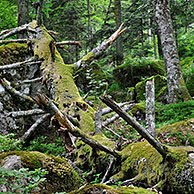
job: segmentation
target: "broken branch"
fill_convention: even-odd
[[[43,114],[46,112],[41,109],[32,109],[34,110],[21,111],[17,111],[8,113],[8,115],[10,115],[15,118],[16,117],[27,116],[31,116],[36,115]]]
[[[105,103],[105,104],[111,108],[121,117],[129,124],[137,130],[139,134],[141,134],[156,150],[165,158],[167,154],[167,152],[161,143],[150,134],[149,133],[144,127],[137,122],[137,121],[124,111],[112,100],[106,95],[105,95],[99,98]]]
[[[56,42],[56,46],[59,48],[63,48],[63,45],[75,45],[80,47],[81,48],[82,48],[82,44],[78,41],[64,41],[60,42]]]

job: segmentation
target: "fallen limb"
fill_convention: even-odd
[[[46,114],[44,113],[46,112],[41,109],[31,109],[33,110],[21,111],[10,112],[8,115],[10,115],[15,118],[16,117],[30,116],[42,114]]]
[[[70,133],[76,137],[80,137],[83,142],[91,146],[92,148],[101,150],[112,155],[117,158],[119,158],[121,157],[119,153],[116,151],[95,141],[89,137],[78,128],[73,125],[64,114],[63,115],[60,111],[52,101],[45,96],[41,95],[42,94],[37,94],[36,103],[43,106],[44,107],[52,114],[54,114],[59,123],[61,127],[67,129]]]
[[[109,175],[111,170],[112,170],[113,165],[115,157],[114,159],[113,155],[110,159],[110,163],[103,178],[101,182],[102,183],[104,183]]]
[[[108,114],[109,113],[113,111],[110,107],[105,107],[107,108],[102,109],[102,115]],[[118,103],[119,108],[120,107],[124,107],[123,106],[133,103],[131,102],[126,102],[122,103]]]
[[[24,94],[18,91],[10,85],[6,79],[1,79],[0,77],[0,83],[6,90],[12,94],[22,98],[31,102],[35,102],[34,101],[31,97]]]
[[[0,36],[2,36],[2,35],[7,33],[11,31],[11,29],[7,29],[5,30],[4,30],[0,32]]]
[[[63,48],[64,45],[75,45],[80,47],[81,48],[82,48],[82,44],[78,41],[64,41],[60,42],[56,42],[56,47],[61,48]]]
[[[36,30],[32,29],[30,26],[30,24],[26,24],[21,26],[5,31],[8,33],[5,33],[7,34],[3,33],[4,35],[1,36],[0,39],[1,40],[9,37],[18,33],[22,31],[28,31],[36,33]]]
[[[43,78],[42,76],[40,77],[29,80],[24,80],[19,82],[19,84],[25,84],[37,82],[41,81]]]
[[[124,111],[112,100],[106,95],[105,95],[99,98],[105,103],[105,104],[111,108],[121,117],[129,124],[137,130],[139,134],[141,134],[156,150],[165,158],[167,154],[167,152],[161,143],[150,134],[149,133],[144,127],[137,122],[137,121]]]
[[[29,139],[32,135],[38,126],[39,125],[47,119],[50,115],[49,113],[48,113],[44,115],[38,119],[36,121],[25,133],[20,139],[22,141],[27,141],[27,139]]]
[[[123,25],[124,24],[122,24],[117,31],[113,34],[107,39],[104,41],[98,46],[91,51],[85,56],[77,62],[75,64],[77,68],[80,68],[81,66],[85,66],[89,64],[95,59],[96,59],[103,54],[106,49],[123,33],[126,29],[127,28],[122,29]]]
[[[34,59],[30,59],[25,61],[15,63],[2,66],[0,66],[0,70],[4,70],[9,69],[17,68],[23,65],[29,65],[40,64],[43,62],[41,61],[34,61]]]
[[[27,43],[28,41],[28,39],[14,39],[10,40],[0,40],[0,45],[4,44],[13,43]]]
[[[123,139],[125,141],[127,141],[127,139],[121,136],[115,132],[111,129],[107,127],[104,125],[102,125],[102,127],[109,131],[116,136]]]
[[[117,114],[113,115],[111,118],[105,119],[107,120],[102,123],[104,124],[102,125],[107,126],[112,123],[121,116],[117,115],[119,114]],[[134,104],[130,104],[132,105],[127,105],[127,106],[122,109],[127,112],[127,111],[131,110],[134,106]]]

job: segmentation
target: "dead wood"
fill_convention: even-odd
[[[112,100],[106,95],[105,95],[99,98],[105,103],[105,104],[111,108],[121,117],[129,124],[137,130],[139,134],[141,134],[156,150],[165,158],[167,154],[167,152],[161,143],[150,134],[149,133],[145,128],[141,125],[132,117],[124,111]]]
[[[116,136],[123,139],[125,141],[127,141],[127,139],[121,136],[115,132],[111,129],[107,127],[104,125],[102,125],[102,127],[109,131]]]
[[[126,29],[127,28],[122,29],[123,25],[124,24],[122,24],[115,33],[110,36],[109,38],[104,41],[98,46],[92,50],[85,56],[82,59],[75,63],[76,67],[79,68],[82,66],[85,66],[89,64],[95,59],[96,59],[101,56],[108,47],[123,33]]]
[[[102,115],[108,114],[109,113],[113,111],[110,107],[105,107],[107,108],[102,109]],[[125,102],[121,103],[118,103],[119,108],[120,107],[124,107],[123,106],[133,103],[131,102]]]
[[[92,148],[101,150],[112,155],[117,158],[119,158],[121,157],[119,153],[116,151],[95,141],[91,138],[89,137],[78,128],[73,125],[64,114],[62,114],[55,104],[49,99],[47,97],[40,94],[37,94],[37,96],[36,103],[43,106],[48,111],[52,114],[54,114],[61,127],[68,130],[70,133],[76,137],[80,137],[83,142],[91,146]]]
[[[50,115],[50,113],[46,113],[48,114],[44,114],[43,116],[36,120],[36,121],[25,133],[20,139],[22,141],[27,141],[33,134],[38,126],[39,125],[47,119]]]
[[[44,77],[39,77],[37,78],[32,79],[28,80],[24,80],[17,83],[21,84],[25,84],[37,82],[41,81],[43,78]]]
[[[46,112],[41,109],[31,109],[33,110],[21,111],[9,112],[8,115],[10,115],[15,118],[16,117],[32,116],[34,115],[45,114],[45,113]]]
[[[64,45],[75,45],[80,47],[81,48],[82,48],[82,44],[78,41],[64,41],[60,42],[56,42],[56,47],[61,48],[63,48]]]
[[[31,102],[35,102],[34,101],[31,97],[24,94],[20,92],[11,86],[7,80],[5,79],[1,79],[0,77],[0,83],[7,91],[13,95],[15,95],[22,98],[27,100]]]
[[[21,32],[24,31],[29,31],[35,33],[36,33],[36,30],[31,28],[30,25],[31,24],[26,24],[21,26],[8,30],[4,33],[4,30],[3,33],[4,35],[1,36],[0,39],[1,40],[9,37],[16,34]]]
[[[95,134],[103,132],[102,131],[102,109],[101,105],[99,105],[96,112],[95,117]]]
[[[117,115],[119,114],[116,114],[114,115],[110,118],[106,119],[103,123],[104,126],[107,126],[112,123],[121,116]],[[127,112],[127,111],[131,110],[134,106],[134,104],[130,104],[132,105],[127,105],[127,106],[122,109]]]
[[[24,61],[11,64],[0,66],[0,70],[4,70],[9,69],[17,68],[23,65],[29,65],[40,64],[43,62],[41,61],[36,61],[33,59],[35,58]]]
[[[26,39],[13,39],[9,40],[0,40],[0,45],[4,44],[13,43],[26,43],[30,40]]]

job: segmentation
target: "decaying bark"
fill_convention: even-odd
[[[133,118],[128,114],[124,111],[117,105],[106,95],[103,96],[99,98],[105,103],[105,104],[111,108],[121,117],[129,124],[137,130],[139,134],[141,134],[156,150],[165,158],[167,154],[167,152],[160,142],[151,135],[150,135],[148,131]]]
[[[177,101],[177,99],[189,100],[191,98],[186,87],[182,74],[177,50],[176,41],[175,41],[173,29],[171,20],[170,15],[170,11],[169,0],[155,0],[155,12],[156,20],[158,24],[161,41],[162,46],[163,56],[165,60],[166,73],[169,96],[169,103],[173,103]]]
[[[146,84],[146,128],[150,134],[154,137],[156,137],[155,120],[155,95],[154,78],[153,80],[147,81]]]
[[[31,109],[33,110],[21,111],[17,111],[8,113],[8,115],[11,115],[12,117],[31,116],[35,115],[46,114],[44,113],[46,112],[41,109]]]

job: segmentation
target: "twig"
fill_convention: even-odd
[[[25,133],[21,138],[20,140],[23,141],[21,140],[26,141],[28,140],[26,139],[29,139],[32,135],[38,126],[39,125],[47,119],[50,115],[50,113],[48,113],[44,115],[38,119],[36,121]]]
[[[44,113],[46,112],[41,109],[31,109],[33,110],[21,111],[17,111],[8,113],[8,115],[10,115],[15,118],[16,117],[26,116],[30,116],[42,114],[46,114]]]
[[[26,39],[14,39],[10,40],[0,40],[0,45],[4,44],[13,43],[26,43],[30,40]]]
[[[167,152],[165,148],[160,142],[151,135],[150,135],[148,131],[133,118],[119,107],[118,105],[114,103],[114,101],[110,99],[107,95],[105,95],[99,98],[106,104],[106,105],[110,107],[121,117],[129,124],[137,130],[139,134],[141,134],[156,150],[165,158],[167,154]]]
[[[24,94],[16,90],[15,88],[11,87],[11,86],[8,82],[7,80],[3,79],[0,78],[0,84],[8,91],[13,94],[29,101],[34,102],[34,101],[31,97]]]
[[[82,48],[82,44],[78,41],[64,41],[60,42],[56,42],[56,46],[59,48],[63,48],[63,45],[76,45],[80,47],[81,48]]]
[[[127,139],[121,136],[115,132],[111,129],[107,127],[104,125],[102,125],[102,127],[109,131],[113,134],[120,138],[120,137],[125,141],[127,141]]]
[[[34,59],[30,59],[25,61],[15,63],[2,66],[0,66],[0,70],[4,70],[9,69],[17,68],[23,65],[30,65],[39,64],[43,62],[41,61],[34,61]]]

